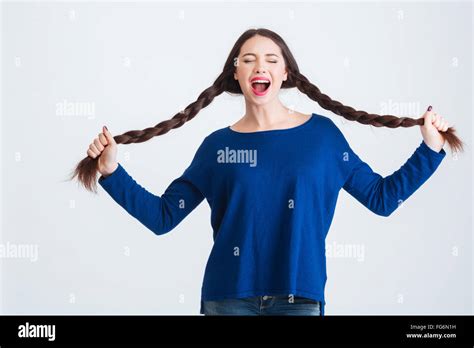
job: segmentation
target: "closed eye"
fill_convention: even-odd
[[[244,60],[244,64],[245,63],[253,62],[254,61]],[[277,61],[268,61],[271,63],[277,63]]]

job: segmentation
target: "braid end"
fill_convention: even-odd
[[[70,180],[73,180],[76,176],[79,183],[87,190],[97,194],[97,181],[96,183],[98,168],[98,157],[94,159],[88,156],[79,162],[70,177]]]
[[[442,132],[442,134],[446,141],[450,147],[452,153],[464,152],[464,144],[461,140],[455,133],[456,132],[454,128],[453,127],[449,127],[446,132]]]

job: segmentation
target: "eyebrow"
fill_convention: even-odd
[[[265,56],[271,56],[280,57],[276,54],[272,53],[267,53],[269,54],[265,54]],[[242,56],[243,57],[244,57],[248,55],[251,55],[256,57],[257,56],[253,53],[247,53]]]

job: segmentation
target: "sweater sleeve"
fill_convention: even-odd
[[[119,163],[117,169],[110,175],[106,177],[101,176],[98,181],[102,188],[123,208],[131,215],[153,232],[158,235],[164,234],[170,231],[175,227],[192,211],[203,201],[204,196],[192,181],[195,176],[200,175],[199,171],[201,159],[199,154],[202,149],[202,144],[191,164],[184,172],[181,176],[172,181],[161,196],[152,194],[135,181],[126,171],[123,166]]]
[[[401,203],[406,200],[434,173],[446,154],[444,148],[437,152],[430,148],[423,140],[407,161],[397,170],[390,175],[383,177],[379,174],[374,172],[369,165],[362,160],[352,150],[346,141],[347,152],[349,160],[352,164],[349,168],[343,188],[351,195],[375,214],[386,217],[396,210]]]

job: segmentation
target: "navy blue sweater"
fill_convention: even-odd
[[[321,311],[324,316],[326,272],[325,240],[332,221],[339,192],[342,188],[375,214],[387,217],[431,176],[447,153],[443,149],[437,153],[422,141],[406,163],[390,175],[383,177],[375,172],[353,151],[340,130],[329,117],[313,113],[311,118],[302,125],[287,129],[241,133],[226,127],[213,132],[204,139],[190,164],[181,176],[173,180],[161,196],[150,193],[133,179],[120,164],[114,172],[105,178],[101,176],[98,182],[118,204],[150,230],[159,235],[169,232],[206,198],[211,210],[211,221],[214,243],[206,266],[202,288],[200,313],[202,313],[202,301],[269,295],[302,296],[322,302]]]

